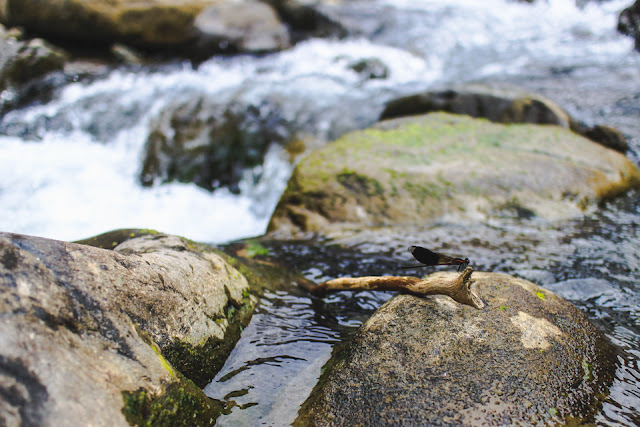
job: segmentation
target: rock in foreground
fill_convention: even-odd
[[[458,304],[443,295],[424,299],[406,295],[391,299],[362,325],[350,344],[332,362],[332,367],[301,410],[297,425],[519,425],[558,424],[570,421],[589,421],[602,398],[607,394],[615,369],[615,352],[611,345],[577,308],[554,294],[529,282],[501,274],[473,273],[477,289],[487,306],[481,310]],[[437,273],[443,276],[452,276],[456,273]]]
[[[123,242],[112,251],[76,244],[0,232],[0,425],[125,425],[129,424],[176,425],[186,421],[192,425],[210,424],[221,410],[189,378],[201,387],[211,379],[238,338],[242,325],[247,323],[255,301],[249,294],[246,279],[217,255],[178,237],[159,234],[143,236]]]

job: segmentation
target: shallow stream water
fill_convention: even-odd
[[[138,182],[143,147],[153,120],[174,98],[207,93],[222,104],[277,105],[282,116],[319,144],[375,122],[386,101],[401,95],[468,82],[509,83],[546,95],[586,124],[612,124],[626,135],[632,148],[628,154],[637,164],[640,158],[640,53],[633,51],[633,40],[615,33],[617,14],[632,1],[593,1],[551,0],[533,3],[500,0],[381,0],[346,2],[330,12],[354,34],[344,40],[309,40],[281,53],[259,57],[214,58],[195,68],[188,63],[145,69],[119,68],[91,81],[80,81],[59,87],[49,101],[10,112],[0,119],[0,230],[70,240],[83,238],[115,228],[152,228],[206,242],[220,243],[262,234],[293,168],[286,153],[275,144],[268,152],[264,164],[247,172],[237,195],[223,189],[210,193],[192,185],[175,183],[142,188]],[[575,303],[623,349],[614,386],[597,419],[602,424],[640,425],[640,194],[633,191],[570,223],[523,222],[515,218],[463,225],[440,223],[423,227],[361,231],[320,242],[271,242],[270,253],[287,261],[314,280],[350,275],[398,274],[397,266],[411,261],[405,246],[417,244],[470,257],[476,269],[510,273],[549,288]],[[285,425],[294,420],[299,406],[308,395],[336,343],[342,341],[391,295],[386,293],[343,293],[319,300],[296,292],[267,294],[226,365],[205,392],[227,403],[229,414],[218,419],[220,425]],[[387,66],[387,78],[371,79],[353,70],[353,62],[376,59]],[[1,96],[9,100],[14,94],[6,92]]]

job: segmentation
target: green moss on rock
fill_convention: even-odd
[[[229,305],[225,313],[228,324],[225,333],[224,339],[211,337],[196,345],[187,342],[177,338],[172,343],[164,349],[163,354],[170,363],[184,375],[200,387],[206,386],[215,376],[222,367],[238,340],[243,329],[249,322],[253,311],[254,301],[247,291],[243,296],[243,303],[239,306]]]
[[[515,214],[524,218],[566,219],[578,216],[601,200],[640,184],[640,171],[621,154],[603,147],[560,127],[525,124],[496,124],[487,120],[443,113],[435,113],[426,115],[380,122],[371,128],[350,133],[314,152],[299,163],[272,217],[267,231],[323,232],[344,226],[348,228],[356,224],[375,226],[394,224],[421,224],[446,217],[451,220],[451,214],[475,218],[503,216],[511,200],[519,200]]]
[[[117,229],[84,239],[73,242],[76,243],[99,248],[104,249],[113,249],[120,244],[131,239],[147,235],[157,235],[161,233],[152,229]]]
[[[192,382],[182,377],[179,382],[170,384],[162,394],[156,395],[143,388],[133,391],[122,391],[124,405],[122,411],[126,419],[131,425],[144,426],[176,426],[180,425],[199,426],[209,426],[214,425],[216,420],[222,413],[224,408],[222,403],[208,397]]]

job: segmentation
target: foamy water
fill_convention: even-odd
[[[196,70],[187,64],[158,72],[135,72],[118,70],[90,84],[72,83],[62,89],[50,103],[9,113],[1,120],[6,136],[0,136],[0,230],[71,240],[122,227],[146,227],[183,235],[196,240],[218,242],[261,234],[293,168],[287,156],[273,147],[262,169],[263,180],[255,184],[251,178],[242,183],[240,196],[222,189],[210,194],[191,184],[175,183],[148,188],[139,187],[138,174],[150,123],[169,102],[181,97],[207,95],[223,104],[232,100],[249,105],[268,99],[278,103],[286,119],[320,140],[329,140],[344,132],[371,124],[389,98],[438,85],[495,75],[515,74],[541,67],[616,63],[633,60],[632,40],[615,33],[616,13],[626,5],[626,1],[593,2],[580,9],[570,0],[553,0],[532,5],[505,1],[429,1],[387,0],[350,4],[351,10],[365,14],[369,7],[386,13],[366,19],[379,19],[381,28],[375,35],[360,31],[359,37],[339,41],[310,40],[284,52],[259,58],[248,56],[210,60]],[[367,80],[349,67],[360,59],[378,59],[388,67],[388,78]],[[27,129],[39,140],[23,141],[20,129]]]

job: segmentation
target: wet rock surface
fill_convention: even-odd
[[[549,424],[590,420],[601,399],[607,395],[615,367],[615,349],[578,309],[553,293],[524,280],[501,274],[475,272],[472,277],[486,307],[480,310],[458,304],[443,296],[421,298],[405,295],[391,299],[360,327],[351,342],[332,359],[314,392],[301,409],[296,425],[375,425],[401,423],[416,425],[460,425]],[[435,273],[451,279],[456,273]]]
[[[6,0],[1,6],[0,21],[6,25],[23,27],[29,31],[76,47],[91,45],[107,48],[114,43],[128,45],[162,56],[186,57],[201,60],[215,54],[242,52],[264,52],[284,49],[290,46],[292,40],[297,41],[312,37],[327,37],[346,34],[346,30],[323,13],[318,6],[294,1],[282,1],[262,2],[257,1],[183,0],[142,1],[120,0],[97,2],[86,0]]]
[[[20,87],[35,79],[42,77],[51,72],[63,70],[66,60],[66,54],[62,50],[39,38],[23,39],[21,33],[6,29],[0,25],[0,91],[12,87]]]
[[[112,251],[77,244],[7,233],[0,233],[0,366],[1,388],[0,419],[4,425],[68,424],[74,422],[116,425],[155,423],[173,424],[188,420],[197,424],[209,424],[221,411],[220,405],[205,396],[199,387],[208,382],[222,365],[251,314],[256,299],[249,295],[247,280],[219,256],[204,247],[175,236],[151,234],[126,240]]]
[[[153,185],[154,181],[167,182],[173,181],[192,182],[210,191],[220,187],[229,187],[232,192],[238,192],[237,185],[246,169],[253,167],[262,163],[266,151],[271,143],[280,143],[284,145],[293,138],[293,132],[288,122],[280,115],[277,107],[269,104],[247,106],[239,104],[221,105],[214,100],[205,96],[195,96],[186,100],[178,101],[168,106],[159,116],[153,125],[145,146],[145,152],[141,174],[141,184],[148,186]]]
[[[302,231],[324,233],[355,224],[367,226],[424,224],[429,221],[443,220],[454,221],[505,217],[563,219],[579,216],[599,201],[610,197],[640,184],[640,172],[625,156],[558,127],[514,124],[501,125],[460,115],[434,113],[428,115],[384,121],[368,129],[348,134],[308,156],[298,164],[270,222],[269,231],[290,234]]]

